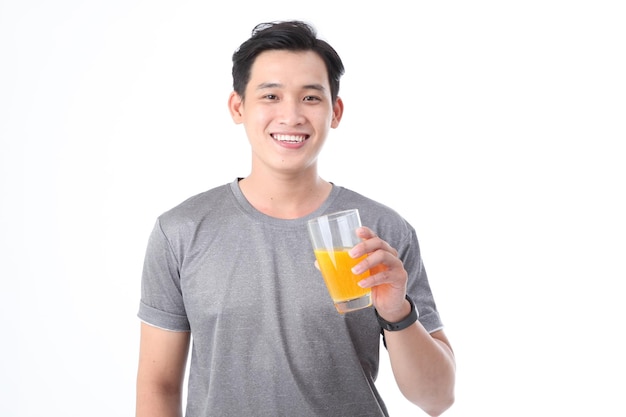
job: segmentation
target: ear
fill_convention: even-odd
[[[331,128],[336,128],[338,127],[342,117],[344,108],[343,102],[341,98],[337,97],[336,101],[333,107],[333,117],[331,123]]]
[[[243,100],[241,96],[237,92],[233,91],[230,95],[228,101],[228,106],[231,116],[233,120],[236,124],[241,124],[243,121]]]

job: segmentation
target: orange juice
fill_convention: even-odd
[[[358,287],[357,283],[370,275],[369,271],[356,275],[351,272],[351,268],[364,259],[367,255],[354,259],[349,256],[348,252],[350,248],[338,248],[333,251],[318,249],[314,250],[319,267],[324,279],[331,297],[335,303],[359,298],[370,293],[371,289]]]

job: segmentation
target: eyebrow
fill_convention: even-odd
[[[282,84],[274,82],[264,82],[266,83],[262,83],[257,86],[257,90],[260,90],[272,88],[280,88],[284,87]],[[302,87],[302,89],[308,90],[309,89],[325,92],[327,90],[326,89],[323,85],[319,84],[307,84]]]

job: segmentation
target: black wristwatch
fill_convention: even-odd
[[[384,330],[391,331],[399,331],[404,329],[416,322],[419,316],[418,312],[412,299],[407,294],[405,298],[410,304],[411,308],[410,312],[408,316],[402,320],[398,322],[389,322],[380,317],[377,311],[375,310],[376,317],[380,325]]]

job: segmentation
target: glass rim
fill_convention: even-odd
[[[336,218],[348,213],[355,213],[360,217],[359,209],[355,208],[353,209],[347,209],[322,215],[309,220],[308,219],[308,223],[311,223],[316,222],[323,218],[332,219]]]

